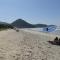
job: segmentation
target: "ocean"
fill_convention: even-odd
[[[44,28],[32,28],[31,30],[37,31],[40,32],[49,33],[53,34],[60,35],[60,28],[57,27],[56,29],[52,29],[48,31],[44,30]]]

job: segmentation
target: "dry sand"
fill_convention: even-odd
[[[57,36],[55,35],[54,35],[46,33],[38,32],[24,29],[23,29],[18,32],[14,31],[16,30],[11,30],[1,31],[0,34],[0,60],[60,60],[60,46],[50,44],[46,41],[52,40]]]

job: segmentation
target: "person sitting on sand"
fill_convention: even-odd
[[[59,46],[60,44],[60,37],[59,39]]]
[[[59,40],[57,36],[54,40],[54,44],[59,44]]]
[[[60,45],[60,37],[59,40],[57,36],[54,40],[55,41],[47,41],[50,43],[54,45]]]

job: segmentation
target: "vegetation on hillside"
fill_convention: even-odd
[[[12,25],[4,22],[0,22],[0,30],[3,30],[11,28],[12,30],[14,27]]]
[[[22,19],[18,19],[12,23],[12,26],[14,26],[18,28],[32,28],[43,27],[47,27],[47,25],[45,24],[31,24],[27,22]]]
[[[0,22],[0,30],[7,29],[12,28],[10,29],[19,28],[41,28],[51,26],[55,26],[53,25],[40,24],[31,24],[22,19],[17,19],[17,20],[10,24],[4,22]]]

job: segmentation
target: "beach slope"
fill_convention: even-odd
[[[48,33],[39,32],[30,30],[23,29],[20,29],[19,32],[17,32],[14,30],[10,30],[12,29],[8,30],[2,31],[0,33],[0,60],[60,60],[60,46],[54,45],[48,43],[49,40],[53,41],[53,40],[56,36],[57,35],[53,35]]]

